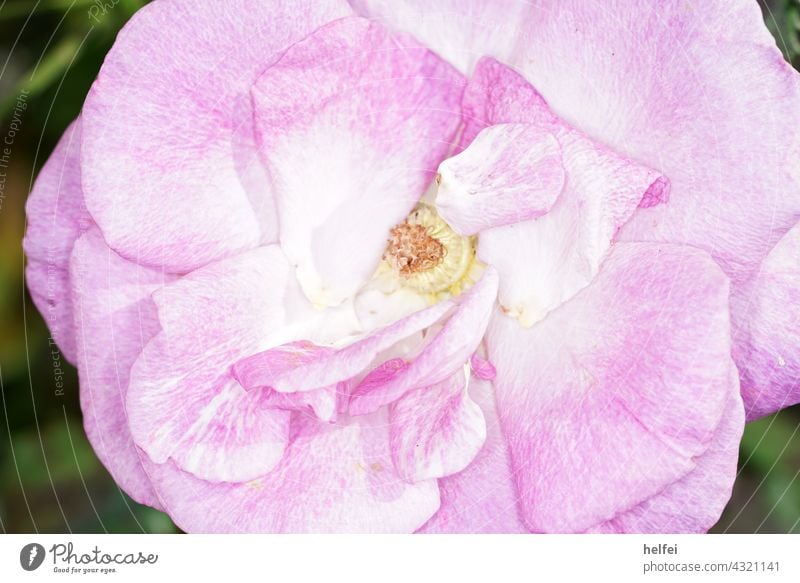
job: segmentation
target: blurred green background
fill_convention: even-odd
[[[76,372],[69,368],[63,397],[54,396],[47,328],[24,288],[21,240],[25,229],[24,202],[36,175],[69,122],[77,116],[85,96],[118,30],[145,0],[0,0],[0,136],[6,134],[15,100],[24,89],[29,95],[21,129],[15,137],[0,210],[0,399],[0,530],[4,532],[179,532],[166,515],[133,502],[116,485],[95,456],[83,433]],[[740,471],[731,500],[714,532],[800,533],[800,406],[748,425],[741,447]],[[788,60],[800,69],[800,2],[796,0],[770,0],[762,3],[765,21]]]

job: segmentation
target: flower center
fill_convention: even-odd
[[[418,224],[412,224],[405,222],[392,229],[386,256],[392,259],[395,266],[402,275],[407,276],[434,268],[442,262],[445,258],[447,250],[441,242],[430,235],[428,227]]]
[[[391,230],[384,260],[399,277],[402,284],[424,294],[437,294],[448,293],[455,296],[474,282],[471,271],[478,265],[475,259],[475,237],[461,237],[441,218],[433,207],[425,203],[420,203],[404,222],[396,226]]]

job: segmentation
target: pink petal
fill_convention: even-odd
[[[258,74],[287,48],[326,22],[350,13],[345,3],[328,0],[284,3],[246,0],[198,3],[185,0],[152,3],[136,13],[117,38],[84,104],[82,167],[86,204],[111,247],[128,258],[183,273],[208,262],[277,238],[273,203],[258,165],[253,135],[249,89]]]
[[[293,360],[287,359],[287,354],[298,351],[292,345],[275,348],[243,358],[233,366],[233,371],[246,387],[270,387],[277,391],[288,393],[324,388],[349,379],[361,373],[381,353],[399,342],[436,323],[454,306],[451,301],[443,301],[406,317],[339,350],[334,351],[320,347],[306,349]]]
[[[215,380],[201,378],[193,379],[204,384],[202,388],[213,395],[213,399],[208,400],[192,424],[182,419],[178,422],[183,433],[181,440],[170,453],[170,457],[182,468],[204,479],[212,481],[235,481],[251,479],[272,468],[279,462],[284,453],[289,437],[291,415],[289,411],[277,409],[260,392],[244,392],[238,384],[229,377]],[[164,403],[174,410],[180,410],[182,405],[177,398]],[[181,393],[179,386],[176,392]]]
[[[644,194],[639,204],[639,208],[647,209],[668,202],[671,189],[670,183],[667,178],[662,176],[655,180],[650,186]]]
[[[422,351],[408,366],[398,371],[384,382],[368,392],[358,386],[349,408],[350,414],[359,415],[374,411],[396,400],[410,390],[439,383],[446,379],[467,362],[480,343],[492,313],[498,288],[498,276],[495,270],[489,266],[478,282],[468,291],[454,313]]]
[[[440,215],[461,235],[473,235],[485,229],[507,225],[536,218],[548,212],[561,192],[565,182],[565,171],[562,165],[560,146],[555,137],[535,126],[523,124],[498,124],[483,130],[464,152],[444,161],[439,168],[439,186],[436,199],[436,205]]]
[[[752,420],[780,409],[800,402],[800,222],[778,242],[763,262],[759,271],[752,279],[736,289],[731,299],[735,328],[734,356],[740,371],[743,397],[748,420]]]
[[[595,532],[630,533],[694,533],[705,532],[719,520],[721,511],[728,502],[737,470],[738,451],[744,424],[744,415],[741,398],[737,393],[730,397],[722,419],[708,450],[696,459],[696,468],[686,476],[635,507],[590,530]],[[732,383],[736,382],[736,372],[732,370]]]
[[[464,73],[469,73],[477,59],[486,53],[501,59],[509,54],[520,41],[519,34],[531,7],[530,3],[517,0],[438,0],[434,3],[421,0],[349,0],[357,13],[389,27],[413,33],[419,40],[442,56]]]
[[[176,468],[171,461],[163,465],[149,464],[148,471],[170,515],[181,528],[189,532],[336,532],[411,532],[423,524],[437,509],[439,502],[436,482],[431,480],[409,485],[394,473],[388,446],[387,422],[384,416],[370,421],[363,418],[341,426],[320,423],[304,418],[283,459],[273,471],[249,482],[216,484],[201,480]]]
[[[289,412],[265,407],[260,391],[247,391],[233,378],[230,366],[245,355],[256,352],[285,322],[284,298],[291,281],[290,269],[278,246],[259,248],[196,270],[153,294],[162,330],[147,346],[133,367],[127,401],[131,431],[135,441],[156,463],[163,463],[170,457],[182,468],[204,479],[232,481],[249,480],[268,471],[280,460],[289,437]]]
[[[459,150],[468,147],[482,130],[494,124],[517,120],[541,126],[557,123],[558,117],[552,113],[543,97],[516,71],[490,57],[483,57],[478,61],[473,74],[464,93],[462,104],[462,114],[464,125],[460,140]]]
[[[738,388],[730,355],[727,278],[702,251],[676,246],[648,244],[617,244],[593,283],[534,327],[526,330],[514,320],[498,314],[487,334],[488,355],[497,369],[496,389],[499,415],[510,449],[523,518],[531,530],[553,532],[583,531],[610,520],[663,492],[698,468],[698,459],[712,448],[717,428]],[[709,513],[721,513],[724,499],[709,500]],[[715,478],[716,483],[732,483],[733,475],[727,470]]]
[[[124,403],[131,367],[147,343],[158,331],[156,308],[150,297],[151,293],[170,281],[171,276],[128,262],[109,249],[96,227],[92,227],[75,242],[70,264],[70,278],[72,286],[81,405],[86,433],[96,453],[116,481],[135,501],[152,506],[161,507],[139,460],[143,456],[136,448],[130,432]]]
[[[470,359],[470,367],[476,378],[483,380],[493,380],[496,376],[496,370],[492,363],[475,353]]]
[[[374,272],[385,249],[390,229],[407,216],[431,181],[436,168],[447,152],[460,120],[460,101],[465,81],[455,70],[410,37],[389,34],[386,30],[361,18],[342,19],[322,28],[290,49],[260,77],[253,89],[259,143],[274,186],[281,231],[280,243],[296,270],[307,297],[318,305],[336,305],[354,294]]]
[[[321,357],[328,356],[336,351],[331,348],[317,345],[309,341],[296,341],[272,348],[260,353],[249,356],[237,362],[233,367],[233,375],[241,385],[247,389],[270,387],[274,384],[276,379],[292,371],[296,368],[314,362]]]
[[[481,409],[467,394],[469,372],[461,369],[440,383],[410,391],[389,406],[390,440],[392,458],[399,474],[408,481],[414,482],[451,475],[466,468],[475,457],[486,439],[486,425]]]
[[[27,257],[26,282],[32,298],[47,324],[53,337],[68,360],[75,364],[77,355],[68,269],[70,256],[75,242],[93,223],[85,208],[81,186],[79,160],[81,137],[81,122],[79,118],[68,127],[48,160],[40,172],[26,203],[27,227],[23,245]]]
[[[354,388],[351,395],[352,398],[360,398],[361,395],[367,394],[381,387],[389,381],[394,378],[409,366],[407,362],[402,358],[393,358],[383,362],[373,369],[361,379]]]
[[[498,269],[501,282],[499,300],[505,311],[529,326],[541,319],[592,281],[620,229],[634,213],[645,195],[656,184],[663,185],[665,179],[651,170],[620,156],[554,117],[536,91],[515,73],[492,60],[479,61],[475,82],[471,81],[465,97],[475,116],[466,119],[465,135],[474,133],[480,125],[513,122],[530,123],[528,131],[545,136],[553,134],[561,147],[561,162],[567,174],[563,192],[547,214],[537,219],[484,231],[479,239],[478,258]],[[507,89],[499,93],[487,80],[502,82]],[[489,118],[477,117],[478,111]],[[482,90],[484,103],[480,108]]]
[[[475,379],[470,385],[469,395],[481,408],[486,421],[487,437],[476,458],[462,471],[439,480],[441,503],[440,510],[417,532],[428,533],[528,533],[517,509],[517,495],[513,481],[510,458],[506,442],[502,435],[499,420],[497,416],[494,393],[491,383]]]
[[[233,375],[241,385],[247,389],[265,389],[266,393],[262,396],[261,401],[264,405],[290,411],[305,411],[309,409],[321,420],[332,421],[336,415],[338,402],[346,397],[339,391],[338,384],[314,390],[290,393],[275,392],[269,385],[270,379],[305,363],[313,362],[317,356],[335,352],[330,348],[316,345],[308,341],[295,341],[239,361],[233,368]]]
[[[261,403],[268,407],[292,411],[298,411],[305,414],[312,414],[316,418],[322,421],[331,422],[335,420],[339,408],[339,403],[347,399],[344,389],[340,389],[338,384],[328,387],[309,391],[290,393],[282,393],[269,389],[266,394],[261,397]]]

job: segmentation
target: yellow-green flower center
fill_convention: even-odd
[[[392,229],[384,257],[385,264],[400,278],[402,284],[422,294],[429,294],[436,296],[443,294],[457,295],[474,282],[473,273],[478,264],[475,258],[475,238],[462,236],[456,233],[438,214],[432,206],[421,202],[405,221]]]

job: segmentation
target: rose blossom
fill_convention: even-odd
[[[139,502],[162,509],[187,531],[658,532],[703,531],[715,523],[731,492],[743,422],[799,401],[800,353],[800,170],[800,84],[762,24],[757,2],[618,1],[435,2],[227,0],[219,3],[158,0],[138,12],[120,34],[76,119],[43,169],[28,202],[27,275],[30,290],[66,357],[78,366],[85,429],[98,455],[123,489]]]

